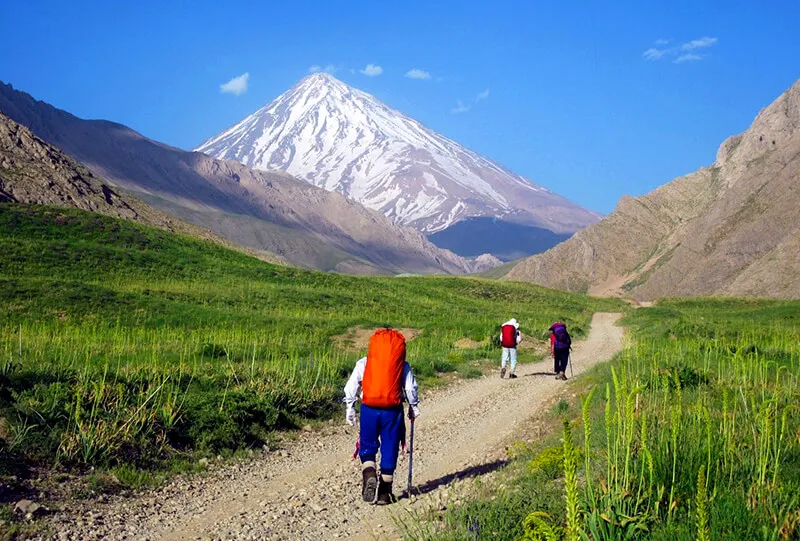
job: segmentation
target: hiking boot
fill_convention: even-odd
[[[371,503],[375,503],[378,491],[378,478],[374,467],[367,467],[362,470],[362,496],[364,502]]]
[[[510,379],[516,379],[518,377],[515,373],[511,372],[513,373],[510,373],[509,378]]]
[[[561,380],[562,374],[562,372],[558,371],[557,373],[556,371],[555,378],[557,380]]]
[[[506,372],[506,368],[504,367],[502,367],[500,373],[501,380],[503,378],[504,378]]]
[[[567,379],[565,372],[561,371],[557,377],[557,379],[564,381],[568,380]]]
[[[396,497],[392,494],[392,481],[385,481],[382,475],[380,481],[378,485],[377,494],[376,505],[386,505],[397,502]]]

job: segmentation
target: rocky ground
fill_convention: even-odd
[[[390,539],[399,537],[397,523],[451,499],[458,481],[489,475],[506,465],[506,445],[517,439],[528,439],[522,428],[554,398],[565,391],[564,383],[553,379],[551,360],[518,367],[516,380],[486,377],[454,385],[426,396],[421,404],[422,415],[416,423],[414,463],[414,498],[402,497],[396,505],[376,508],[360,500],[360,464],[352,458],[358,430],[335,421],[317,430],[303,431],[277,451],[266,453],[247,462],[219,467],[209,475],[180,478],[155,491],[132,498],[112,498],[105,502],[88,502],[55,512],[49,517],[54,539],[166,540],[191,539]],[[575,375],[612,357],[622,346],[623,330],[615,325],[618,314],[595,314],[588,339],[575,345],[573,355]],[[404,458],[397,470],[395,492],[399,496],[406,486],[408,460]]]

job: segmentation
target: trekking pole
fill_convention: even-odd
[[[410,422],[409,451],[409,457],[408,480],[408,497],[410,502],[412,495],[412,485],[413,463],[413,453],[414,431],[415,419],[411,418]]]
[[[571,356],[571,350],[568,356],[568,363],[570,368],[571,374],[571,378],[574,378],[574,373],[572,365]]]

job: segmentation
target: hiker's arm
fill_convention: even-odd
[[[361,359],[357,362],[353,371],[345,386],[344,391],[345,394],[344,401],[350,408],[357,401],[360,395],[362,381],[364,374],[366,362],[366,357]]]
[[[420,414],[419,406],[418,389],[417,383],[412,371],[408,362],[404,362],[403,372],[404,390],[408,404],[409,404],[408,417],[413,422]]]
[[[416,407],[419,403],[418,392],[418,385],[408,362],[404,364],[403,374],[404,388],[406,397],[409,405]]]
[[[517,345],[521,343],[522,339],[521,332],[519,331],[517,331],[516,342]]]

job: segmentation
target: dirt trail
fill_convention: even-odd
[[[420,403],[422,412],[415,430],[414,485],[421,494],[415,504],[403,499],[395,506],[375,507],[360,501],[360,464],[351,459],[357,430],[332,424],[318,432],[301,434],[283,450],[246,463],[226,467],[205,478],[179,479],[153,493],[135,500],[121,500],[71,511],[54,517],[58,539],[336,539],[385,539],[394,537],[392,515],[405,507],[421,505],[456,478],[481,476],[505,465],[505,444],[512,442],[516,431],[564,387],[552,377],[552,360],[517,367],[517,380],[487,377],[460,383],[437,392]],[[599,313],[594,315],[589,339],[575,344],[572,355],[575,376],[599,362],[608,361],[622,346],[623,330],[615,325],[620,315]],[[405,489],[408,461],[402,460],[396,473],[395,494]]]

